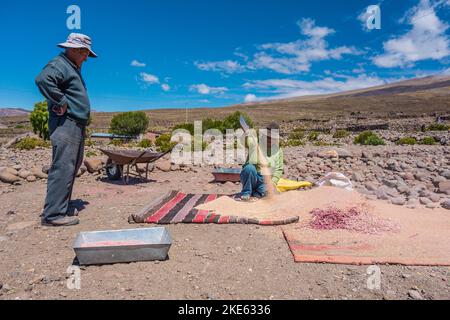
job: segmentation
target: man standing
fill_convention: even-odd
[[[49,115],[49,132],[53,150],[52,155],[52,163],[48,177],[47,194],[45,202],[42,224],[48,226],[64,226],[75,225],[79,223],[79,219],[69,213],[69,205],[76,175],[82,163],[84,152],[85,129],[90,116],[90,104],[85,83],[81,74],[81,67],[88,57],[98,57],[91,49],[91,40],[87,35],[71,33],[66,42],[57,45],[66,50],[50,61],[36,79],[36,84],[48,103]]]

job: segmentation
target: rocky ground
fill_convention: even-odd
[[[0,299],[295,299],[450,299],[450,268],[428,267],[382,266],[381,290],[367,290],[367,267],[294,263],[279,227],[265,227],[242,225],[184,225],[168,226],[174,241],[169,261],[86,267],[81,270],[81,290],[68,290],[66,284],[67,268],[72,265],[75,256],[71,246],[78,232],[143,227],[129,224],[126,219],[154,198],[169,190],[177,189],[185,192],[233,194],[239,191],[239,185],[231,183],[221,184],[212,183],[211,166],[177,166],[164,159],[152,166],[151,181],[146,183],[133,179],[130,185],[108,181],[103,173],[98,171],[105,161],[94,147],[87,147],[86,154],[90,156],[80,173],[75,188],[75,198],[85,205],[80,214],[81,225],[69,228],[53,229],[39,226],[39,215],[42,209],[46,188],[46,171],[51,158],[51,149],[39,149],[31,151],[2,150],[0,157],[1,178],[0,189]],[[356,146],[342,140],[342,147],[317,147],[309,146],[285,149],[286,178],[315,182],[329,172],[341,172],[351,179],[355,189],[369,197],[409,207],[419,207],[433,215],[433,208],[441,206],[450,210],[450,147],[445,145],[429,146],[396,146],[392,144],[376,147]]]

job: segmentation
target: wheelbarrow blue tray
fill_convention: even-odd
[[[238,168],[217,168],[219,169],[215,169],[212,173],[214,176],[216,182],[240,182],[240,176],[242,169]]]
[[[167,259],[170,248],[172,244],[172,239],[167,229],[163,227],[147,228],[123,230],[111,231],[83,232],[79,234],[74,244],[74,249],[80,265],[96,265],[145,261],[163,261]]]

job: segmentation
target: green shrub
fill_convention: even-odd
[[[173,131],[182,129],[188,131],[191,135],[192,137],[194,134],[194,124],[192,123],[182,123],[184,124],[179,124],[174,127],[173,130]]]
[[[30,120],[32,127],[34,133],[39,135],[40,138],[46,140],[50,140],[48,124],[49,116],[47,102],[45,101],[43,102],[39,102],[34,105],[34,111],[30,115]]]
[[[166,152],[171,150],[177,144],[172,142],[171,141],[171,135],[169,134],[165,134],[163,135],[162,135],[156,139],[155,143],[158,148],[160,152]]]
[[[138,111],[136,112],[132,112],[122,113],[114,116],[111,121],[110,128],[110,133],[121,135],[126,135],[137,136],[146,132],[149,124],[149,119],[146,114],[142,111]]]
[[[338,132],[337,130],[333,136],[333,138],[338,139],[345,138],[351,135],[350,134],[347,130],[338,130]]]
[[[381,145],[385,145],[385,144],[384,140],[379,137],[379,136],[375,134],[373,135],[368,137],[364,144],[367,145],[377,146]]]
[[[14,148],[20,150],[32,150],[38,147],[50,148],[50,143],[41,139],[33,138],[29,138],[29,137],[23,139],[16,144],[15,144]]]
[[[371,131],[365,131],[361,133],[354,139],[354,143],[357,144],[365,145],[366,140],[371,136],[375,134]]]
[[[150,148],[152,146],[152,142],[151,141],[147,139],[143,139],[138,145],[138,147],[143,148]]]
[[[289,136],[289,140],[303,140],[305,136],[305,132],[303,131],[293,131]]]
[[[448,131],[450,129],[450,125],[435,123],[428,126],[427,131]]]
[[[21,124],[17,124],[15,127],[15,129],[24,129],[25,127],[25,126]]]
[[[417,140],[415,138],[411,137],[405,137],[400,139],[395,143],[398,145],[413,145],[417,144]]]
[[[337,146],[337,144],[332,143],[328,143],[321,140],[317,141],[316,140],[313,144],[313,145],[318,147],[333,146]]]
[[[316,131],[312,131],[309,135],[308,137],[309,141],[316,141],[318,138],[320,134],[320,133]]]
[[[91,139],[87,139],[85,142],[85,145],[89,147],[91,147],[95,146],[95,142]]]
[[[378,135],[371,131],[365,131],[360,134],[355,138],[354,142],[355,144],[368,145],[373,145],[375,146],[380,145],[385,145],[385,142]]]
[[[289,139],[286,141],[282,141],[281,143],[281,147],[293,147],[304,146],[305,144],[302,140],[294,139]]]
[[[435,145],[437,143],[435,139],[432,137],[426,137],[421,140],[420,144],[425,145]]]
[[[97,153],[92,151],[88,151],[87,153],[86,151],[85,157],[88,158],[95,157],[99,155]]]
[[[125,143],[125,141],[120,139],[112,139],[109,144],[110,145],[114,146],[119,147],[123,146]]]
[[[222,131],[224,134],[226,129],[231,129],[236,130],[240,128],[241,128],[240,123],[240,116],[242,115],[244,118],[249,127],[252,128],[254,127],[254,124],[250,117],[246,114],[239,111],[237,111],[223,120],[223,124]]]

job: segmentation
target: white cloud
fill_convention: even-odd
[[[162,90],[167,91],[165,92],[170,91],[171,87],[167,84],[162,84],[161,86]]]
[[[198,85],[194,85],[190,86],[190,91],[195,91],[202,95],[217,94],[222,94],[229,90],[225,87],[211,87],[205,84],[196,84]]]
[[[131,62],[131,66],[136,67],[146,67],[146,63],[143,63],[136,60],[134,60]]]
[[[234,54],[242,57],[246,62],[242,64],[236,61],[229,60],[213,62],[194,63],[200,70],[209,71],[224,72],[228,74],[261,69],[271,70],[283,74],[295,74],[309,71],[311,66],[312,62],[327,60],[340,60],[345,55],[354,55],[362,53],[353,47],[344,46],[333,48],[329,48],[329,44],[324,38],[335,33],[335,30],[327,27],[321,27],[316,25],[314,20],[305,18],[298,22],[297,24],[304,39],[300,39],[292,42],[282,43],[267,43],[259,46],[257,51],[250,60],[246,55],[234,52]]]
[[[328,94],[371,87],[386,84],[386,81],[374,76],[369,76],[364,74],[356,77],[346,76],[343,80],[339,80],[329,77],[319,80],[309,82],[305,81],[286,79],[278,79],[260,80],[248,82],[243,85],[246,89],[258,89],[261,93],[272,94],[268,99],[280,99],[303,96],[311,95]]]
[[[253,94],[249,94],[245,96],[245,103],[247,103],[254,102],[258,100],[257,96]]]
[[[246,68],[239,63],[240,62],[229,60],[225,60],[227,61],[207,62],[194,62],[197,67],[197,68],[203,71],[211,71],[222,72],[231,74],[232,73],[236,73],[243,72]]]
[[[140,79],[144,82],[148,84],[158,84],[159,82],[159,78],[157,76],[143,72],[141,73],[140,74]]]
[[[398,67],[411,67],[417,62],[423,60],[439,60],[450,55],[450,41],[445,32],[450,26],[438,18],[434,9],[430,4],[430,0],[421,0],[419,4],[408,12],[406,19],[407,23],[412,25],[412,29],[403,35],[392,39],[384,43],[384,53],[373,58],[373,62],[379,67],[387,68]]]

